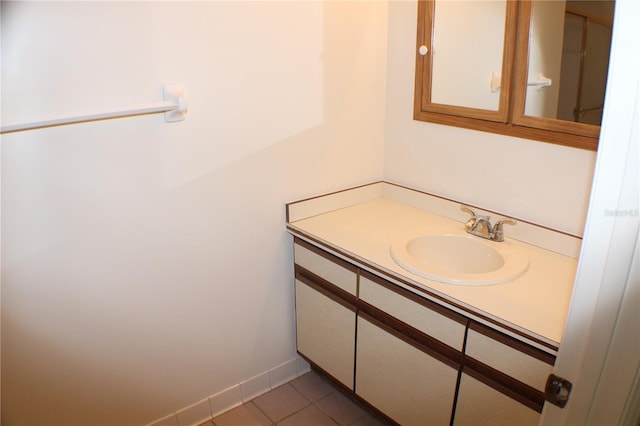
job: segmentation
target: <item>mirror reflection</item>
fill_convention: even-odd
[[[505,32],[506,8],[506,0],[464,0],[460,1],[435,1],[433,25],[431,103],[450,105],[496,111],[499,107],[499,91],[490,89],[490,79],[493,73],[499,75],[502,69]]]
[[[597,125],[601,124],[610,50],[614,0],[568,0],[566,1],[536,1],[533,5],[529,49],[528,77],[525,107],[525,116],[543,117]]]

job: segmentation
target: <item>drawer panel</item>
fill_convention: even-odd
[[[553,369],[553,356],[544,354],[536,356],[535,350],[520,342],[515,341],[511,344],[507,344],[509,338],[505,336],[501,337],[502,342],[485,334],[479,326],[475,325],[470,328],[467,336],[466,355],[471,357],[528,385],[544,393],[547,378]],[[496,335],[492,337],[499,337],[495,331]]]
[[[436,311],[417,301],[412,300],[387,287],[383,283],[375,281],[373,277],[368,274],[361,275],[359,293],[360,299],[370,304],[409,325],[457,350],[462,352],[465,332],[466,321],[462,316],[458,316],[454,313],[450,313],[450,316]],[[444,307],[439,309],[444,311]],[[392,286],[394,284],[386,284]],[[426,303],[428,301],[420,301]]]
[[[304,243],[295,242],[294,247],[294,255],[295,263],[345,291],[355,296],[357,287],[357,268],[338,258]]]
[[[474,426],[478,425],[509,426],[517,425],[522,426],[528,425],[533,426],[537,425],[540,416],[538,412],[526,406],[466,374],[462,374],[454,419],[454,426]]]

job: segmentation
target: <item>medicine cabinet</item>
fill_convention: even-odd
[[[414,111],[413,119],[519,137],[591,150],[597,149],[607,76],[614,5],[614,0],[559,0],[555,1],[503,0],[418,0],[418,22]]]

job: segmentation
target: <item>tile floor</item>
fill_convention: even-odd
[[[345,395],[315,372],[312,371],[290,382],[276,388],[238,407],[220,415],[205,423],[200,426],[318,426],[382,426],[386,424],[380,419],[373,417],[366,408]]]

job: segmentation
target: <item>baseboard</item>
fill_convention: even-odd
[[[146,426],[196,426],[257,397],[310,371],[310,366],[304,359],[297,357],[259,374],[179,410],[167,416],[150,423]]]

